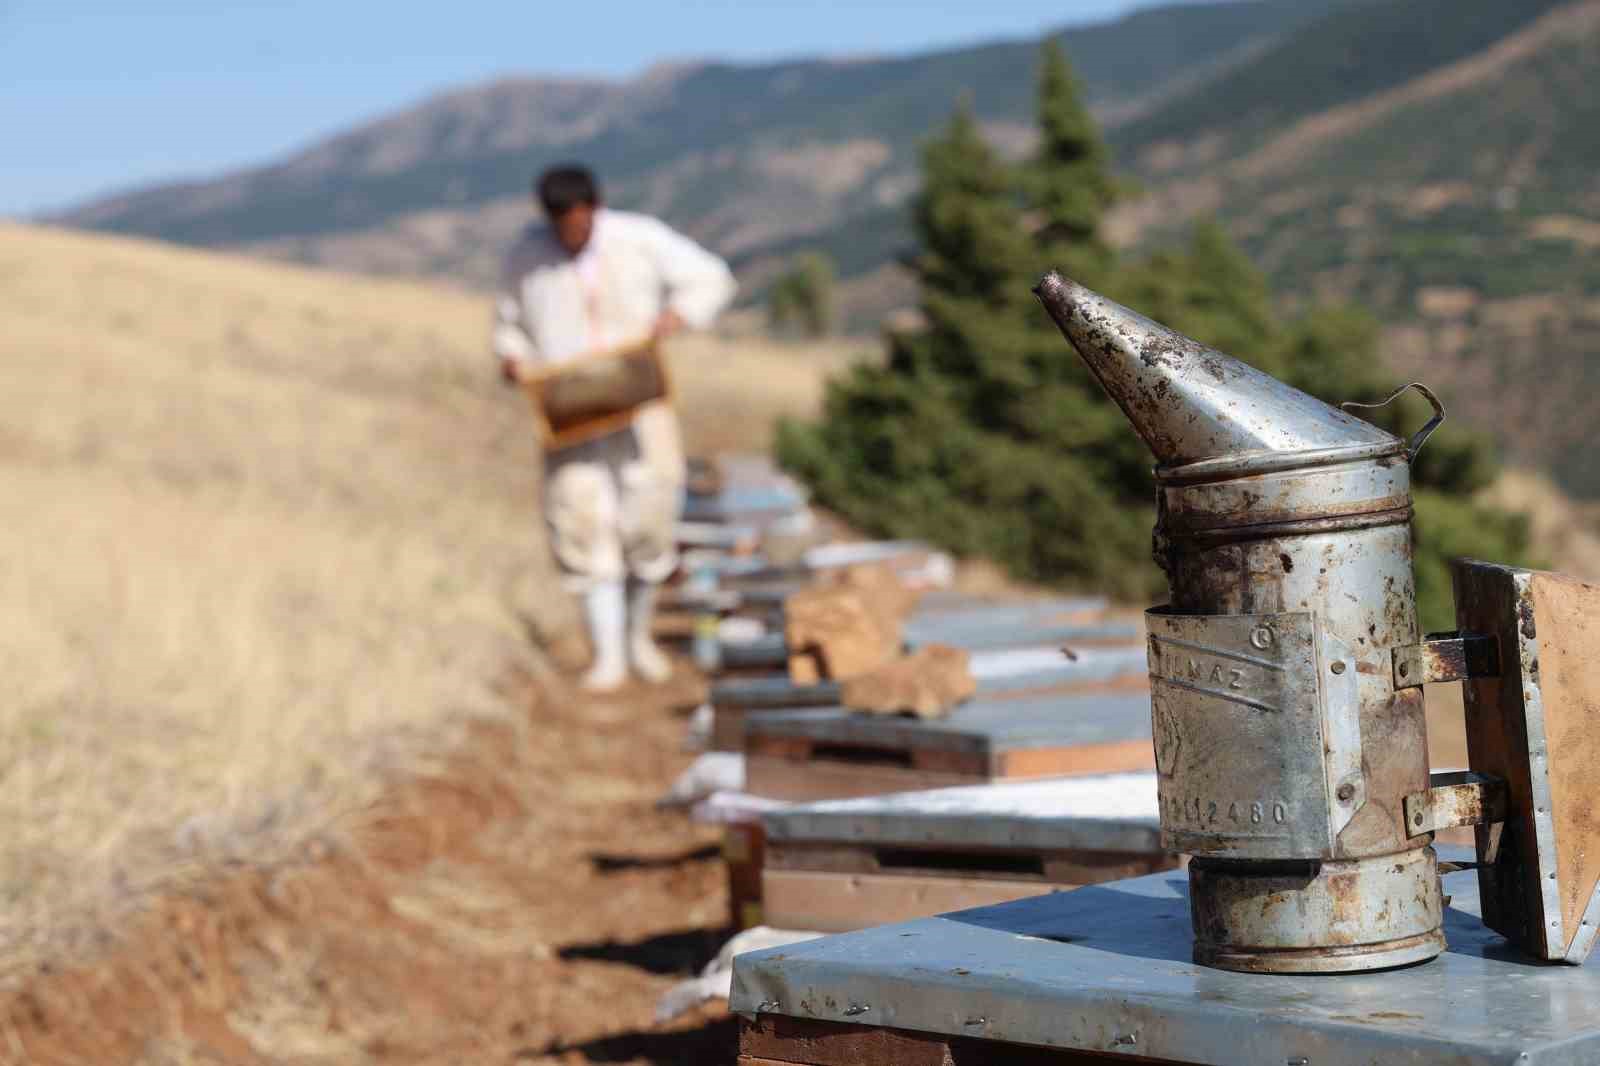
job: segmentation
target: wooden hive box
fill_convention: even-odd
[[[1033,692],[1012,699],[987,693],[936,721],[860,714],[837,708],[776,711],[745,720],[746,790],[756,795],[793,800],[840,798],[1026,778],[1149,769],[1153,767],[1149,697],[1146,691],[1083,692],[1064,685],[1060,691]]]
[[[1147,665],[1143,645],[1126,644],[1086,648],[1071,659],[1054,646],[995,648],[973,653],[969,668],[978,684],[978,697],[1016,698],[1034,691],[1065,691],[1065,687],[1115,684],[1142,687]],[[747,722],[779,710],[837,707],[841,686],[832,680],[799,685],[783,674],[726,679],[712,684],[708,700],[713,710],[712,750],[744,750]],[[733,663],[744,669],[756,669],[754,658],[736,657]]]
[[[1600,965],[1556,967],[1531,964],[1480,922],[1476,875],[1466,871],[1446,875],[1448,951],[1426,964],[1379,972],[1325,976],[1260,975],[1207,969],[1193,963],[1186,876],[1169,872],[841,934],[740,956],[735,960],[730,1008],[741,1019],[740,1062],[744,1066],[1063,1066],[1141,1062],[1235,1066],[1370,1066],[1375,1063],[1448,1063],[1452,1066],[1559,1066],[1600,1061]]]
[[[1179,860],[1161,850],[1156,786],[1153,773],[1129,773],[1000,783],[792,805],[768,813],[763,819],[766,854],[761,889],[764,922],[779,928],[836,932],[984,905],[1173,868]]]
[[[1097,688],[1138,687],[1133,696],[1144,701],[1144,736],[1148,737],[1148,696],[1143,690],[1144,653],[1142,646],[1088,650],[1072,661],[1052,648],[1012,649],[975,654],[972,667],[979,680],[979,698],[1016,706],[1024,715],[1040,700],[1063,698]],[[771,677],[720,682],[712,687],[713,725],[709,746],[714,750],[746,750],[747,790],[760,794],[760,787],[752,785],[747,731],[750,723],[802,709],[872,721],[912,724],[914,719],[881,719],[828,708],[838,702],[839,686],[832,682],[798,686],[781,675]],[[761,922],[761,873],[766,841],[759,817],[720,820],[724,826],[724,849],[729,862],[730,894],[736,926],[744,927]],[[852,778],[841,793],[829,759],[817,766],[823,776],[801,791],[806,798],[864,794],[966,782],[965,777],[894,774]],[[1129,760],[1146,766],[1150,758],[1146,739],[1140,757]],[[786,773],[805,778],[805,766],[784,766]],[[784,798],[793,798],[793,789],[779,790]],[[849,765],[846,772],[863,768]]]
[[[1049,605],[970,605],[962,609],[920,607],[906,620],[902,631],[903,645],[908,652],[933,644],[942,644],[974,651],[1055,644],[1089,647],[1122,644],[1141,638],[1142,629],[1136,620],[1099,617],[1098,608],[1077,608],[1069,601],[1055,601]],[[780,631],[743,644],[733,643],[722,645],[722,660],[726,668],[745,669],[780,666],[789,661],[790,649]]]

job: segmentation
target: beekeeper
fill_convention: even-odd
[[[655,218],[605,207],[595,177],[583,166],[565,165],[547,170],[534,184],[546,220],[528,226],[509,255],[497,301],[492,344],[506,382],[521,382],[532,369],[710,324],[735,294],[735,282],[725,262]],[[629,664],[642,679],[659,683],[670,676],[670,664],[650,636],[656,591],[677,565],[674,534],[686,472],[675,413],[663,402],[642,408],[628,428],[546,455],[543,506],[557,563],[570,587],[581,596],[595,658],[582,683],[592,691],[612,691],[626,680]]]

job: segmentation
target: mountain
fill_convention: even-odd
[[[1200,211],[1220,216],[1281,290],[1297,298],[1345,299],[1368,306],[1386,323],[1387,352],[1398,371],[1441,387],[1453,415],[1497,433],[1512,460],[1548,470],[1572,493],[1600,496],[1600,469],[1590,462],[1587,442],[1596,414],[1593,386],[1600,364],[1600,102],[1592,83],[1600,64],[1600,2],[1517,4],[1518,26],[1509,5],[1468,0],[1414,0],[1389,6],[1365,28],[1332,16],[1253,65],[1228,73],[1173,107],[1117,132],[1144,131],[1136,153],[1124,153],[1146,182],[1146,196],[1118,219],[1122,239],[1158,245]],[[1336,93],[1338,65],[1352,56],[1387,75],[1354,93]],[[1393,62],[1414,59],[1423,39],[1453,46],[1399,80],[1388,75]],[[1281,114],[1264,118],[1245,108],[1251,99],[1271,100]]]
[[[1202,214],[1221,217],[1290,300],[1338,298],[1362,302],[1382,316],[1395,367],[1441,388],[1454,415],[1497,431],[1514,461],[1551,470],[1568,490],[1600,497],[1600,473],[1587,460],[1591,353],[1600,342],[1600,98],[1591,85],[1600,60],[1600,0],[1263,0],[1159,8],[1060,35],[1121,164],[1144,192],[1114,215],[1111,233],[1123,245],[1160,246]],[[61,222],[373,272],[426,274],[491,285],[503,245],[528,216],[527,178],[555,158],[585,158],[604,172],[615,202],[661,214],[731,257],[752,295],[793,251],[821,248],[840,264],[842,310],[863,324],[910,295],[892,261],[907,243],[903,205],[916,186],[916,145],[966,94],[993,142],[1015,156],[1028,150],[1037,42],[1014,41],[897,59],[808,60],[758,65],[702,64],[659,69],[627,82],[512,80],[446,94],[273,164],[208,181],[143,190],[70,211]]]
[[[815,59],[753,65],[711,63],[659,68],[628,82],[513,79],[445,94],[274,163],[211,180],[154,187],[102,200],[55,218],[67,224],[209,246],[244,248],[292,259],[380,272],[442,275],[479,284],[492,283],[507,236],[527,217],[529,177],[557,158],[584,158],[605,176],[614,202],[661,214],[749,268],[765,257],[830,234],[851,233],[852,242],[831,241],[847,276],[880,266],[904,236],[898,209],[915,186],[916,144],[967,93],[997,139],[1026,145],[1037,42],[1014,41],[895,59]],[[1253,54],[1287,31],[1349,0],[1259,0],[1159,8],[1061,35],[1094,101],[1107,118],[1139,115],[1168,93]]]

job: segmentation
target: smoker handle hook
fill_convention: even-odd
[[[1432,391],[1420,382],[1411,382],[1397,389],[1383,400],[1375,403],[1363,403],[1347,401],[1340,404],[1341,410],[1350,411],[1355,408],[1368,409],[1376,409],[1387,405],[1409,390],[1415,389],[1431,404],[1434,414],[1408,441],[1408,459],[1414,460],[1426,440],[1446,420],[1446,412],[1442,403]]]

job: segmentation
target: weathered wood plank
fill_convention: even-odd
[[[820,871],[775,869],[769,866],[762,872],[762,905],[765,923],[777,928],[840,932],[999,903],[1079,886],[1013,879],[909,874],[838,873]]]
[[[910,791],[978,783],[984,779],[975,775],[919,770],[898,766],[871,766],[823,761],[804,761],[751,753],[746,760],[746,790],[755,795],[779,799],[806,800],[878,795],[888,792]]]
[[[1012,749],[998,753],[995,777],[1003,779],[1017,779],[1047,776],[1063,776],[1087,773],[1110,773],[1154,768],[1153,748],[1148,738],[1118,742],[1062,747],[1047,747]]]
[[[788,1066],[1102,1066],[1109,1063],[1168,1063],[1175,1060],[1158,1060],[1134,1055],[1094,1053],[1014,1044],[769,1015],[740,1019],[740,1064],[764,1066],[763,1061]]]
[[[1178,858],[1163,853],[1141,854],[1085,850],[952,847],[934,841],[920,846],[886,846],[873,842],[767,842],[765,868],[849,874],[883,874],[897,876],[975,877],[1027,882],[1083,885],[1138,876],[1176,867]]]

